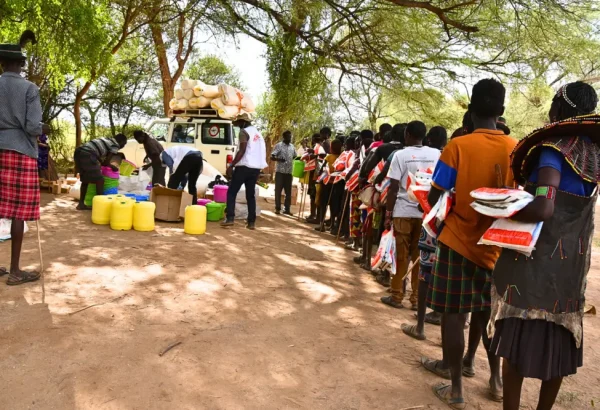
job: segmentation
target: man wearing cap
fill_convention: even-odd
[[[35,37],[31,31],[25,31],[21,37],[20,44],[0,44],[0,64],[4,73],[0,76],[0,146],[0,219],[11,219],[11,262],[9,270],[0,267],[0,276],[9,274],[7,285],[16,285],[40,279],[40,272],[29,272],[20,270],[20,257],[23,238],[25,221],[37,221],[40,216],[40,195],[37,160],[38,154],[37,137],[42,134],[42,110],[38,87],[20,76],[26,59],[21,48],[29,41],[35,42]]]

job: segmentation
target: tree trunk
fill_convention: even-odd
[[[81,105],[83,98],[89,90],[93,82],[87,81],[84,85],[77,93],[75,98],[74,109],[73,113],[75,121],[75,129],[76,133],[75,138],[75,146],[76,148],[82,145],[82,133],[81,110]]]

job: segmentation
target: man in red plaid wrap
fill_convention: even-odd
[[[40,215],[39,207],[40,199],[37,158],[38,154],[37,138],[42,132],[42,110],[37,86],[21,77],[21,71],[26,59],[21,48],[29,41],[35,42],[35,37],[32,32],[26,30],[21,37],[20,44],[0,44],[0,64],[4,72],[0,77],[0,147],[0,219],[11,219],[11,259],[10,270],[0,267],[0,276],[9,274],[7,285],[16,285],[40,279],[40,272],[28,272],[20,270],[20,258],[24,232],[25,221],[38,220]]]

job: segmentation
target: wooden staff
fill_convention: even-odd
[[[346,197],[344,201],[344,206],[342,212],[341,222],[339,227],[337,236],[336,240],[336,244],[338,242],[340,237],[342,225],[340,225],[344,223],[344,219],[347,206],[348,208],[349,206],[349,199],[350,191],[347,191]],[[350,226],[349,224],[349,228],[350,230]]]
[[[40,262],[41,288],[42,286],[42,304],[45,304],[45,292],[44,273],[44,269],[42,252],[41,239],[39,221],[36,220],[36,225],[38,242],[38,246]]]
[[[307,192],[308,189],[307,184],[301,182],[301,183],[303,190],[301,196],[301,203],[298,216],[298,221],[300,221],[304,213],[305,209],[305,203]],[[306,178],[306,171],[303,178],[304,181]]]

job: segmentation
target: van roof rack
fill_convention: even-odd
[[[171,117],[173,121],[178,117],[197,118],[220,118],[217,111],[211,108],[205,108],[201,109],[195,109],[173,110],[169,110],[169,117]]]

